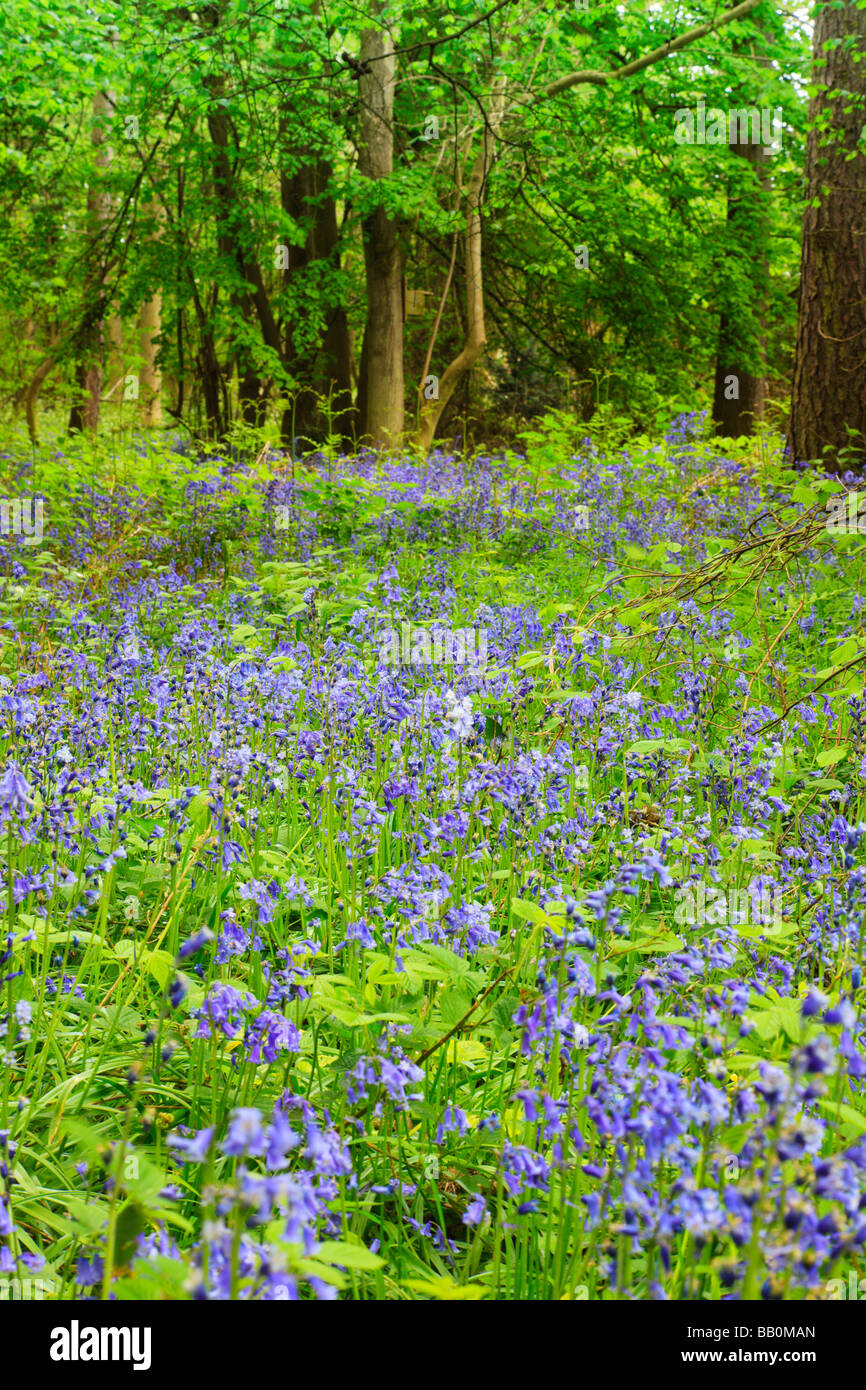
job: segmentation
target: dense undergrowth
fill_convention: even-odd
[[[527,437],[525,457],[338,458],[198,457],[183,443],[131,443],[119,453],[5,450],[6,495],[44,498],[44,535],[1,540],[3,914],[0,1274],[65,1298],[828,1298],[862,1268],[866,1223],[866,1113],[861,1009],[866,711],[857,660],[863,645],[860,538],[827,534],[781,564],[757,541],[820,501],[828,485],[792,472],[771,449],[724,454],[685,416],[663,438],[605,447],[570,435],[563,423]],[[730,549],[726,583],[679,602],[651,596],[680,573]],[[448,644],[457,629],[473,640],[466,661]]]

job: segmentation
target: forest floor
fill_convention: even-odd
[[[663,437],[614,450],[535,437],[525,456],[317,458],[301,468],[272,451],[247,462],[141,444],[118,456],[46,450],[34,465],[7,450],[3,467],[22,497],[20,534],[2,539],[0,824],[6,849],[2,1076],[0,1258],[5,1279],[38,1280],[49,1297],[471,1299],[838,1297],[863,1256],[866,1165],[862,997],[866,758],[860,539],[809,527],[830,485],[792,472],[770,450],[722,454],[695,417],[682,417]],[[696,591],[689,574],[715,564],[714,582]],[[765,541],[782,527],[797,544]]]

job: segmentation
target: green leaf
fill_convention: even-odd
[[[333,1264],[347,1269],[372,1270],[380,1268],[384,1263],[383,1259],[363,1245],[336,1241],[326,1241],[315,1252],[315,1258],[329,1264]]]
[[[471,997],[462,990],[451,988],[443,991],[439,999],[439,1007],[441,1020],[445,1029],[451,1029],[469,1010],[472,1002]]]
[[[133,1199],[125,1203],[118,1214],[115,1227],[115,1264],[118,1269],[126,1267],[136,1252],[138,1235],[144,1230],[147,1223],[147,1211],[141,1204]]]
[[[538,904],[530,900],[513,897],[511,901],[512,912],[518,917],[535,925],[547,925],[551,923],[551,914],[542,909]]]
[[[405,1280],[403,1286],[437,1301],[478,1301],[486,1298],[486,1290],[477,1284],[459,1285],[446,1276],[435,1278]]]
[[[819,768],[826,768],[835,765],[843,760],[850,753],[851,744],[845,744],[837,747],[823,750],[816,756],[816,763]]]
[[[858,1135],[866,1133],[866,1115],[844,1102],[838,1102],[829,1097],[820,1097],[817,1102],[818,1108],[830,1119],[835,1121],[837,1116]]]

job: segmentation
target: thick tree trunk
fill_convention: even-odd
[[[859,141],[866,118],[866,10],[853,3],[823,3],[818,8],[813,43],[813,94],[809,109],[810,125],[806,157],[807,199],[804,217],[798,321],[788,441],[794,461],[823,459],[830,471],[866,466],[866,162]],[[854,444],[858,453],[840,457],[839,450]]]
[[[100,319],[84,341],[83,346],[90,360],[77,363],[75,371],[75,382],[76,392],[70,412],[68,428],[71,433],[85,431],[96,434],[99,425],[102,382],[102,368],[100,360],[103,342],[102,323]]]
[[[396,444],[402,435],[404,419],[403,330],[403,259],[397,223],[381,201],[363,223],[367,303],[367,317],[362,351],[358,399],[360,438],[383,447]],[[360,77],[361,133],[359,169],[369,180],[386,180],[393,171],[393,124],[395,77],[395,59],[391,39],[383,30],[369,29],[362,32],[360,62],[369,64],[369,71]]]

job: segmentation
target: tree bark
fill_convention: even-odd
[[[285,359],[287,370],[304,383],[290,408],[285,411],[282,426],[283,439],[290,441],[292,433],[309,441],[326,432],[320,402],[323,397],[330,400],[333,430],[348,444],[352,441],[354,417],[351,377],[351,351],[348,319],[344,306],[339,302],[328,305],[324,335],[318,349],[311,351],[290,328],[286,334]],[[304,245],[288,247],[288,265],[284,272],[287,279],[315,262],[327,263],[339,271],[339,236],[335,200],[327,191],[332,175],[331,165],[325,160],[320,159],[281,176],[281,197],[283,209],[300,226],[308,228]]]
[[[58,337],[58,333],[55,328],[50,335],[50,350],[38,365],[22,393],[29,438],[34,445],[39,443],[37,405],[41,389],[57,362],[53,349]]]
[[[404,419],[403,326],[403,258],[397,221],[389,215],[382,200],[364,220],[363,228],[367,303],[367,317],[362,349],[358,398],[359,430],[362,439],[382,448],[397,444],[402,434]],[[362,32],[360,62],[369,64],[369,70],[358,79],[361,114],[360,172],[369,180],[385,181],[393,171],[393,126],[395,75],[395,59],[391,38],[381,29],[368,29]]]
[[[140,388],[141,420],[146,427],[159,427],[162,422],[161,394],[162,390],[162,372],[157,362],[158,342],[162,328],[162,294],[158,288],[141,306],[139,316],[140,350],[142,361]],[[151,202],[143,209],[154,224],[153,240],[159,240],[164,212],[159,202]]]
[[[122,316],[114,309],[107,321],[105,375],[109,381],[113,381],[123,374],[125,369],[124,352],[124,328]]]
[[[226,262],[234,262],[243,281],[248,283],[249,276],[241,240],[243,234],[230,152],[229,118],[222,103],[225,91],[225,82],[222,76],[207,78],[205,83],[215,102],[207,111],[207,122],[213,148],[213,172],[218,218],[217,244],[220,255]],[[260,394],[260,381],[248,345],[236,345],[234,349],[238,368],[238,407],[241,418],[250,423],[257,423],[257,405]],[[248,289],[233,291],[231,300],[235,315],[244,323],[252,317],[253,307]]]
[[[765,367],[766,353],[766,319],[769,267],[765,251],[768,233],[766,206],[769,156],[763,145],[749,140],[750,130],[739,125],[736,134],[747,139],[730,140],[730,150],[749,165],[749,171],[741,170],[739,193],[729,186],[727,215],[730,247],[749,280],[751,309],[722,310],[720,317],[715,376],[713,414],[717,434],[730,439],[753,435],[755,422],[762,418],[766,393]],[[749,321],[759,320],[757,343]],[[732,393],[731,381],[736,382],[736,395]],[[742,99],[738,105],[749,107],[749,103]],[[751,371],[751,363],[759,368]]]
[[[238,149],[237,136],[223,101],[225,93],[225,78],[223,74],[206,77],[204,84],[213,99],[206,116],[213,149],[213,169],[214,187],[219,215],[217,242],[221,257],[234,262],[244,288],[233,293],[232,302],[237,315],[246,323],[255,315],[258,320],[264,344],[282,359],[282,346],[276,321],[265,287],[261,267],[253,249],[255,242],[250,221],[233,168],[232,152]],[[239,382],[238,404],[241,416],[247,423],[261,423],[265,407],[261,378],[253,352],[245,342],[235,345]],[[224,17],[225,5],[221,2],[204,7],[202,13],[213,32],[217,31]]]
[[[503,79],[498,79],[494,86],[489,116],[482,135],[481,146],[476,157],[467,187],[466,209],[465,256],[466,329],[462,350],[451,362],[438,382],[438,398],[425,400],[425,381],[419,385],[419,414],[418,443],[425,449],[429,449],[442,414],[459,384],[482,355],[486,342],[486,330],[483,287],[483,258],[481,205],[493,158],[495,135],[501,123],[504,106],[505,89]]]
[[[818,9],[813,40],[813,94],[810,104],[806,161],[807,199],[804,217],[797,332],[788,441],[794,461],[823,460],[832,473],[866,466],[866,161],[858,143],[866,116],[866,10],[853,3],[823,3]],[[839,455],[846,446],[854,446],[854,454]]]
[[[141,377],[141,407],[142,423],[148,427],[159,427],[162,422],[161,392],[162,388],[162,372],[157,362],[158,340],[161,333],[161,319],[162,297],[158,291],[141,306],[139,323],[143,363]]]
[[[536,101],[546,100],[576,85],[590,84],[604,86],[635,74],[677,52],[726,25],[743,18],[764,0],[742,0],[739,4],[710,21],[693,28],[678,36],[668,40],[661,46],[640,58],[631,61],[610,72],[598,70],[578,70],[545,86],[535,97]]]
[[[102,175],[110,169],[113,151],[107,142],[108,128],[114,112],[114,99],[110,92],[97,92],[92,99],[91,142],[95,150],[95,176],[87,190],[87,224],[89,241],[82,326],[76,342],[75,394],[67,427],[71,433],[85,431],[96,433],[99,423],[103,370],[106,307],[101,236],[111,212],[110,195],[104,187]]]

